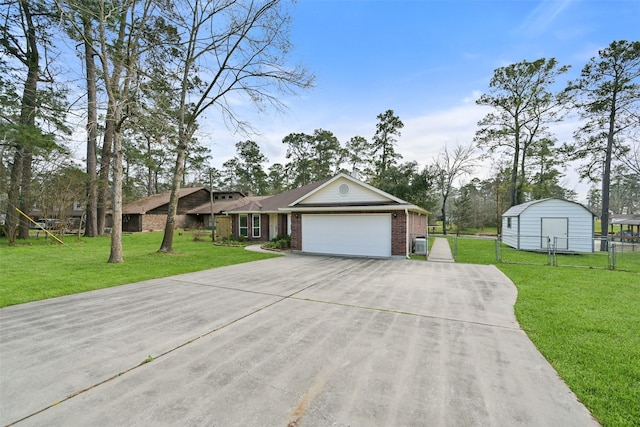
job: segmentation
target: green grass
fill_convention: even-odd
[[[274,255],[247,251],[242,247],[214,246],[209,240],[195,241],[191,233],[176,234],[174,240],[174,254],[157,254],[163,236],[162,232],[127,234],[123,236],[124,264],[107,264],[110,248],[110,237],[79,238],[66,236],[65,245],[53,244],[43,238],[26,240],[13,247],[8,246],[6,240],[0,240],[0,307],[103,288],[155,278],[196,271],[273,257]]]
[[[519,262],[527,264],[496,264],[512,280],[518,289],[518,297],[515,307],[516,316],[522,328],[567,384],[603,426],[639,426],[640,416],[640,273],[640,252],[618,254],[618,266],[630,271],[613,271],[602,268],[567,268],[532,264],[546,264],[546,255],[513,250],[507,254],[510,262]],[[495,264],[495,240],[458,239],[458,262],[485,264]],[[592,265],[596,260],[605,266],[607,261],[590,254],[586,255],[559,255],[558,264],[563,265]]]
[[[640,275],[632,273],[606,270],[592,270],[500,264],[499,267],[518,287],[518,298],[515,308],[516,316],[522,328],[567,384],[603,426],[638,426],[640,418]]]

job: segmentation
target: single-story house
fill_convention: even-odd
[[[143,198],[123,206],[123,231],[130,232],[135,232],[164,229],[167,217],[170,197],[170,191]],[[198,228],[203,226],[202,219],[189,213],[200,206],[209,206],[210,214],[211,196],[209,189],[202,187],[180,188],[175,222],[176,228]],[[228,191],[230,192],[214,192],[214,207],[217,200],[222,201],[239,200],[245,197],[241,192]]]
[[[588,208],[576,202],[553,198],[532,201],[511,207],[502,216],[502,242],[516,249],[534,251],[546,250],[552,246],[559,251],[590,253],[594,251],[594,215]]]
[[[238,238],[260,241],[267,241],[281,234],[290,234],[292,251],[318,254],[375,257],[407,257],[411,253],[416,237],[427,235],[427,211],[374,187],[346,174],[339,174],[332,177],[227,211],[232,218],[233,233]]]
[[[247,204],[253,202],[257,202],[271,196],[245,196],[238,192],[228,192],[224,193],[215,191],[215,199],[212,207],[210,201],[188,211],[187,214],[191,224],[198,224],[193,228],[211,228],[211,222],[212,208],[215,221],[215,238],[229,238],[232,234],[231,217],[226,213],[227,211]]]

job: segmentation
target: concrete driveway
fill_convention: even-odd
[[[153,425],[260,426],[507,426],[579,426],[598,425],[518,327],[512,311],[517,289],[496,267],[432,262],[291,256],[171,277],[0,309],[0,425],[94,426]]]

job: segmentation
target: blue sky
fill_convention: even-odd
[[[292,132],[310,133],[319,128],[330,130],[344,143],[352,136],[361,135],[370,140],[375,132],[376,115],[392,108],[405,124],[397,149],[404,157],[404,161],[416,161],[422,165],[429,163],[444,144],[471,144],[478,120],[488,112],[475,104],[475,99],[486,90],[494,69],[519,61],[554,57],[562,64],[572,65],[571,77],[577,76],[585,63],[613,40],[639,40],[640,1],[552,0],[535,1],[519,0],[467,1],[457,0],[444,1],[428,0],[399,1],[373,0],[300,0],[291,6],[292,24],[291,40],[294,46],[292,60],[301,63],[317,76],[316,88],[285,100],[290,110],[281,116],[268,112],[258,115],[245,108],[241,110],[261,133],[253,136],[234,135],[222,126],[216,126],[209,137],[216,167],[235,155],[235,142],[249,138],[255,140],[272,163],[285,161],[285,148],[281,138]],[[569,170],[564,185],[584,193],[587,184],[580,184],[573,171]],[[556,129],[560,141],[569,138],[577,123],[571,120]],[[477,176],[486,177],[491,169],[487,162],[477,170]]]

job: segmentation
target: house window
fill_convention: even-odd
[[[81,211],[82,209],[82,202],[80,201],[75,201],[74,204],[74,210],[77,211]]]
[[[507,219],[507,228],[511,228],[512,226],[512,219],[513,218],[509,217]]]
[[[239,218],[239,235],[244,237],[248,237],[248,215],[240,215]]]
[[[252,234],[253,238],[260,237],[260,215],[258,214],[252,216],[253,225],[252,230]]]

